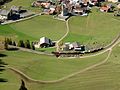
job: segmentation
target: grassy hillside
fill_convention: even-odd
[[[95,68],[78,75],[71,78],[70,79],[60,83],[52,84],[43,84],[45,85],[32,83],[27,83],[27,88],[28,86],[29,90],[39,90],[41,88],[43,90],[74,90],[72,89],[79,90],[112,90],[118,90],[120,88],[119,85],[120,84],[119,81],[120,81],[119,77],[120,71],[119,73],[120,63],[120,57],[119,53],[120,49],[120,44],[118,44],[117,47],[114,48],[112,53],[107,63],[104,64]],[[7,60],[8,57],[4,58],[3,60],[9,63],[10,65],[15,66],[18,68],[24,68],[28,66],[25,62],[27,62],[29,64],[29,68],[31,68],[30,66],[29,59],[30,60],[32,64],[31,65],[38,65],[37,62],[32,63],[33,60],[36,61],[37,61],[37,59],[33,59],[34,57],[35,55],[34,54],[33,58],[31,57],[28,59],[27,55],[31,56],[30,55],[30,53],[21,52],[17,52],[17,56],[15,53],[16,52],[4,52],[7,56],[8,54],[10,59]],[[13,90],[17,90],[19,82],[20,82],[18,78],[18,81],[12,81],[16,78],[11,78],[12,80],[11,82],[5,83],[0,85],[3,89],[3,90],[7,90],[6,85],[10,88],[13,88],[14,83],[18,83],[16,87],[15,85],[14,88],[17,88]],[[61,60],[64,61],[65,61],[69,63],[71,67],[73,67],[74,66],[70,64],[71,61],[74,65],[73,61],[74,62],[73,60]],[[56,64],[55,65],[57,69],[59,67],[57,63],[61,62],[62,61],[60,60],[56,60]],[[5,78],[7,77],[8,79],[12,73],[9,74],[7,70],[7,76],[5,73]],[[46,60],[42,58],[42,63],[40,59],[39,59],[42,64],[46,61]],[[45,66],[40,72],[44,72],[42,70],[45,70],[46,72]],[[22,53],[27,57],[22,58]],[[55,62],[55,60],[53,59],[48,62]],[[49,65],[51,64],[46,64],[50,69]],[[74,60],[77,61],[77,62],[82,60]],[[62,70],[63,68],[63,64],[61,68]],[[52,67],[53,66],[54,68],[54,65],[50,66]],[[40,63],[39,64],[39,66],[41,66]],[[51,70],[51,71],[52,72],[54,69]],[[40,73],[39,74],[39,76],[41,76]],[[15,54],[16,58],[14,56]],[[38,56],[38,55],[36,56],[37,58]],[[83,66],[81,63],[80,64]],[[70,66],[69,68],[71,69]],[[11,90],[13,89],[8,89]],[[91,60],[90,58],[89,60]],[[94,60],[93,58],[92,60]],[[34,69],[33,71],[35,71]],[[61,74],[60,72],[59,74]],[[80,68],[80,65],[79,66]],[[45,76],[45,73],[44,74]]]
[[[6,79],[8,81],[6,82],[0,82],[0,89],[3,90],[18,90],[21,84],[20,85],[21,81],[20,83],[20,77],[19,77],[12,72],[6,69],[5,71],[1,72],[0,73],[0,78]]]
[[[93,9],[92,13],[87,17],[79,17],[81,16],[75,17],[71,17],[69,21],[70,32],[69,32],[67,37],[62,41],[65,42],[72,42],[77,41],[81,43],[87,44],[91,46],[107,45],[109,43],[113,40],[120,31],[119,32],[120,27],[119,22],[120,24],[120,21],[113,18],[112,14],[104,13],[97,11],[95,10],[97,9]],[[0,26],[0,35],[9,36],[11,36],[17,40],[20,39],[38,40],[39,40],[40,37],[45,36],[50,38],[54,40],[57,40],[61,38],[66,32],[66,27],[65,22],[60,21],[56,20],[53,19],[52,16],[39,16],[29,20],[16,23],[2,26]]]
[[[120,30],[120,24],[119,26],[120,21],[119,20],[115,20],[113,17],[113,15],[108,13],[104,13],[100,12],[95,9],[94,10],[93,8],[92,13],[90,13],[88,17],[73,17],[69,20],[70,32],[66,38],[65,37],[64,41],[71,42],[78,41],[82,43],[88,44],[92,45],[90,44],[94,45],[95,42],[95,45],[105,45],[111,42],[111,39],[112,41],[119,32],[120,34],[119,28]]]
[[[0,57],[0,59],[1,59],[9,65],[20,70],[26,74],[27,75],[34,79],[41,80],[55,80],[71,74],[78,71],[97,63],[103,60],[107,57],[108,53],[105,53],[101,55],[89,58],[81,59],[77,58],[67,59],[57,58],[53,56],[40,55],[19,51],[0,51],[0,53],[7,55],[6,57]],[[27,82],[26,85],[27,83],[28,90],[119,90],[120,88],[120,70],[119,72],[120,66],[120,44],[118,44],[113,50],[111,55],[109,58],[108,62],[93,69],[87,71],[83,73],[77,75],[62,82],[53,84],[43,84],[31,83]],[[91,14],[87,17],[71,17],[69,21],[70,31],[68,35],[63,41],[66,42],[72,42],[77,41],[81,43],[88,44],[93,46],[100,45],[106,45],[111,42],[120,31],[120,29],[119,20],[114,19],[112,15],[107,13],[103,13],[99,12],[94,9]],[[32,41],[39,40],[39,38],[44,36],[52,39],[53,40],[58,40],[66,33],[66,29],[65,22],[60,21],[56,20],[53,19],[52,16],[39,16],[32,19],[12,24],[0,26],[0,35],[3,40],[3,36],[7,37],[11,37],[16,40],[23,39],[28,39]],[[8,82],[2,83],[0,81],[0,89],[3,90],[14,90],[18,90],[18,89],[20,85],[20,77],[11,71],[7,70],[1,73],[0,72],[0,77],[2,77],[8,80]],[[30,5],[33,0],[24,0],[26,1],[20,0],[13,0],[13,1],[7,4],[6,5],[8,9],[11,5],[20,5],[32,10],[33,8],[30,7]]]
[[[94,57],[83,59],[75,58],[77,59],[57,59],[59,58],[43,55],[38,55],[25,52],[15,51],[9,52],[11,51],[7,51],[2,53],[8,56],[1,59],[10,65],[17,68],[24,72],[29,76],[35,79],[46,80],[53,80],[61,78],[70,74],[74,72],[76,72],[84,68],[92,65],[101,61],[105,59],[107,55],[107,53],[103,55],[101,55]]]
[[[40,90],[36,88],[42,88],[42,90],[119,90],[120,86],[120,77],[119,79],[120,73],[120,64],[119,66],[120,62],[120,44],[118,44],[113,50],[111,56],[109,58],[108,62],[105,63],[105,64],[95,67],[97,68],[92,69],[80,74],[73,77],[68,80],[66,80],[66,81],[54,84],[46,84],[44,85],[34,84],[34,87],[29,86],[32,84],[28,83],[28,85],[31,90],[33,90],[35,88],[36,90]]]
[[[7,55],[6,57],[1,57],[1,59],[9,65],[16,68],[20,70],[32,78],[40,80],[53,80],[58,79],[62,77],[66,76],[70,74],[78,71],[101,61],[105,59],[107,55],[107,53],[106,53],[103,55],[101,55],[94,57],[83,59],[59,59],[55,57],[48,56],[42,55],[38,55],[25,52],[17,51],[2,51],[1,53]],[[9,80],[8,81],[7,83],[2,83],[0,86],[1,89],[2,87],[2,90],[8,90],[9,87],[9,90],[18,90],[18,89],[20,85],[20,78],[13,72],[9,70],[7,70],[1,74],[0,73],[0,77],[2,77]],[[39,90],[38,86],[35,83],[35,88],[34,85],[34,83],[30,83],[33,84],[33,86],[31,87],[29,87],[29,83],[27,83],[28,85],[26,86],[30,89],[28,90]],[[46,89],[44,90],[48,90],[48,89]],[[50,88],[49,90],[52,90]],[[41,88],[41,85],[40,86]]]
[[[56,20],[53,19],[52,16],[39,16],[37,17],[36,17],[32,19],[29,20],[16,23],[2,26],[0,26],[0,35],[8,36],[18,39],[16,40],[21,39],[37,40],[39,40],[39,38],[44,36],[52,39],[53,40],[57,40],[61,38],[66,32],[66,27],[64,22]]]

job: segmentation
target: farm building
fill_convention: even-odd
[[[41,48],[39,47],[43,48],[44,47],[47,48],[45,47],[50,47],[54,45],[55,44],[51,41],[53,40],[50,40],[50,39],[46,37],[43,37],[39,39],[41,40],[33,45],[37,48]]]
[[[21,8],[23,7],[19,7],[13,6],[9,9],[11,10],[2,10],[4,9],[0,10],[0,14],[1,16],[0,20],[19,20],[17,19],[28,17],[33,15],[34,13],[31,12],[24,9]]]
[[[52,41],[49,39],[45,37],[41,37],[43,38],[40,38],[40,47],[48,47],[52,45]]]
[[[89,3],[88,2],[90,1],[84,0],[64,0],[62,2],[62,4],[61,8],[62,6],[61,16],[67,16],[72,15],[77,16],[75,15],[87,16],[89,12],[90,8],[91,10]]]

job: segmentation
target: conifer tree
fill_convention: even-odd
[[[5,38],[4,45],[4,46],[7,51],[8,47],[7,38]]]
[[[12,43],[13,46],[16,46],[16,42],[14,40]]]
[[[30,45],[30,41],[28,40],[26,40],[25,43],[25,48],[31,49]]]
[[[18,47],[25,47],[23,40],[19,40],[18,45]]]
[[[32,41],[31,46],[32,50],[35,50],[35,47]]]

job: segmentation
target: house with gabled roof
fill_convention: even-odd
[[[51,39],[50,39],[46,37],[41,37],[43,38],[40,38],[39,42],[38,42],[33,45],[37,48],[45,48],[43,47],[47,48],[45,47],[50,47],[54,45],[54,44]]]
[[[3,22],[6,20],[18,20],[22,18],[30,17],[30,16],[34,15],[34,13],[25,9],[23,9],[20,5],[19,7],[15,6],[13,6],[9,9],[11,10],[8,10],[0,9],[0,21]]]

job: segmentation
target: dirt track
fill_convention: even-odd
[[[65,20],[66,26],[66,32],[64,36],[59,39],[56,43],[56,51],[59,52],[59,45],[60,41],[62,41],[68,34],[70,30],[69,27],[69,18],[66,22]]]

